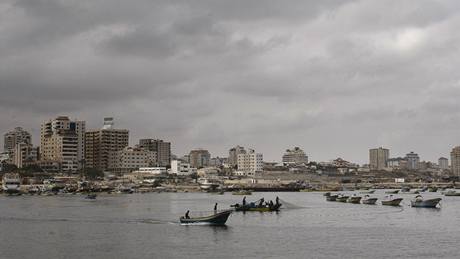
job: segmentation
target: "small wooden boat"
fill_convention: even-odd
[[[331,195],[331,192],[327,192],[323,194],[323,196],[328,197]]]
[[[443,194],[446,196],[460,196],[460,193],[455,191],[456,190],[450,190],[446,192]]]
[[[225,225],[226,222],[228,218],[233,211],[231,210],[224,210],[226,211],[219,212],[208,216],[200,217],[187,218],[183,217],[180,218],[180,223],[183,224],[199,224],[220,225]]]
[[[361,198],[363,197],[357,196],[352,196],[348,198],[347,201],[348,203],[359,204],[360,204]]]
[[[347,202],[347,201],[349,197],[350,196],[340,195],[336,198],[337,203],[338,202]]]
[[[96,199],[97,195],[95,194],[89,194],[84,198],[87,199]]]
[[[431,208],[436,208],[439,203],[442,199],[441,198],[427,199],[422,199],[424,198],[420,195],[418,195],[412,200],[411,201],[411,207]]]
[[[383,200],[381,201],[382,205],[391,206],[399,206],[401,202],[404,199],[400,198],[394,198],[390,197],[386,200]]]
[[[391,191],[387,191],[384,193],[389,194],[398,194],[399,192],[399,190],[393,190]]]
[[[437,192],[438,188],[436,187],[429,187],[428,190],[430,192]]]
[[[368,190],[364,191],[361,191],[360,194],[372,194],[376,191],[374,190]]]
[[[326,200],[329,201],[336,201],[337,197],[339,197],[339,195],[333,194],[335,195],[330,194],[332,195],[326,196]]]
[[[258,206],[257,206],[253,203],[249,203],[251,204],[242,205],[236,204],[232,206],[235,208],[235,211],[253,211],[264,212],[279,211],[279,210],[282,205],[281,203],[277,204],[273,204],[273,206],[266,205]]]
[[[377,200],[379,199],[375,198],[372,198],[368,195],[366,195],[362,200],[362,204],[373,205],[375,205]]]

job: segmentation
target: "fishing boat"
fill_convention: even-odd
[[[399,190],[393,190],[391,191],[387,191],[384,193],[389,194],[398,194],[399,192]]]
[[[348,198],[347,201],[348,203],[359,204],[360,204],[361,199],[363,198],[359,196],[352,196]]]
[[[200,217],[189,217],[191,218],[181,217],[180,219],[180,223],[183,224],[198,224],[219,225],[225,225],[226,222],[228,218],[233,211],[231,210],[226,210],[224,211],[218,212],[211,215]]]
[[[438,188],[439,187],[429,187],[428,190],[430,192],[437,192]]]
[[[400,198],[394,198],[391,196],[387,197],[386,196],[386,200],[383,200],[381,201],[382,205],[391,206],[399,206],[401,202],[404,199]]]
[[[350,196],[340,195],[336,198],[337,203],[338,202],[347,202],[347,201],[349,197]]]
[[[95,194],[89,194],[84,198],[87,199],[96,199],[97,195]]]
[[[422,199],[424,198],[420,195],[418,195],[412,200],[411,201],[411,207],[431,208],[436,208],[439,203],[442,199],[441,198],[427,199]]]
[[[455,191],[456,190],[450,190],[446,192],[443,194],[446,196],[460,196],[460,193]]]
[[[322,195],[326,197],[327,197],[331,196],[331,192],[327,192]]]
[[[340,196],[336,194],[330,194],[332,195],[326,196],[326,200],[329,201],[336,201],[336,199]]]
[[[376,198],[372,198],[368,195],[366,195],[362,200],[362,204],[373,205],[375,205],[377,200],[379,199]]]
[[[234,205],[231,205],[231,207],[234,207],[235,211],[255,211],[264,212],[279,211],[279,210],[282,205],[282,204],[277,201],[276,203],[271,202],[269,203],[264,203],[264,199],[261,199],[255,202],[251,202],[247,204],[240,204],[238,203]]]
[[[363,191],[360,191],[360,194],[372,194],[376,191],[374,190],[367,190]]]
[[[14,194],[20,194],[21,179],[18,173],[6,173],[3,175],[2,182],[2,188],[4,192],[11,195]]]

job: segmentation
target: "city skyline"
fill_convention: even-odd
[[[4,1],[0,6],[2,41],[0,48],[0,132],[6,132],[18,126],[31,132],[35,145],[39,137],[40,123],[49,118],[62,115],[86,121],[89,129],[99,128],[103,117],[112,116],[120,128],[130,129],[132,144],[138,139],[151,137],[172,141],[172,153],[180,156],[195,148],[206,148],[215,156],[225,156],[234,145],[250,146],[263,153],[266,161],[280,160],[284,149],[300,146],[313,161],[325,161],[339,157],[362,164],[367,163],[368,149],[381,146],[389,148],[391,157],[404,155],[412,151],[420,155],[421,160],[437,161],[440,156],[448,157],[451,149],[460,144],[459,78],[456,69],[460,64],[457,46],[460,42],[455,32],[460,24],[460,3],[453,1],[436,2],[422,1],[404,3],[380,1],[293,1],[289,5],[267,4],[262,10],[257,2],[240,4],[197,2],[192,5],[186,1],[173,3],[148,1],[118,2],[111,5],[92,1],[61,2],[57,1]]]

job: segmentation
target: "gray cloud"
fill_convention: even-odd
[[[292,1],[288,4],[277,1],[107,1],[6,0],[0,4],[0,131],[4,132],[16,126],[22,126],[32,131],[37,138],[40,121],[50,117],[65,114],[86,120],[89,128],[100,127],[103,116],[115,116],[118,127],[130,128],[132,142],[141,137],[159,137],[172,141],[174,152],[180,155],[196,147],[208,148],[215,155],[224,155],[231,146],[238,144],[254,148],[264,153],[267,160],[279,160],[283,150],[295,145],[303,147],[313,160],[328,160],[338,156],[362,163],[367,161],[367,149],[376,146],[387,146],[395,156],[414,150],[424,159],[433,160],[447,155],[452,146],[460,144],[460,115],[458,103],[459,90],[460,40],[457,29],[460,25],[460,3],[452,1]]]

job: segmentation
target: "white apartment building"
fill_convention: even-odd
[[[172,160],[171,163],[171,174],[182,175],[190,175],[197,172],[197,170],[196,168],[192,168],[190,164],[177,160]]]
[[[260,153],[256,153],[254,150],[250,149],[249,150],[246,154],[239,154],[238,157],[237,163],[238,167],[238,171],[249,172],[256,173],[254,172],[259,172],[263,171],[263,155]]]
[[[285,153],[282,158],[282,160],[283,164],[288,165],[296,165],[307,164],[308,162],[308,157],[303,150],[298,147],[293,148],[295,149],[287,149]]]
[[[442,157],[438,159],[438,164],[440,169],[445,170],[447,170],[449,168],[448,159],[449,158]]]
[[[82,167],[82,162],[84,158],[84,152],[85,148],[84,144],[85,128],[85,121],[75,121],[71,120],[66,116],[60,116],[58,117],[44,122],[41,126],[40,159],[46,161],[54,161],[60,163],[62,171],[75,171]]]

